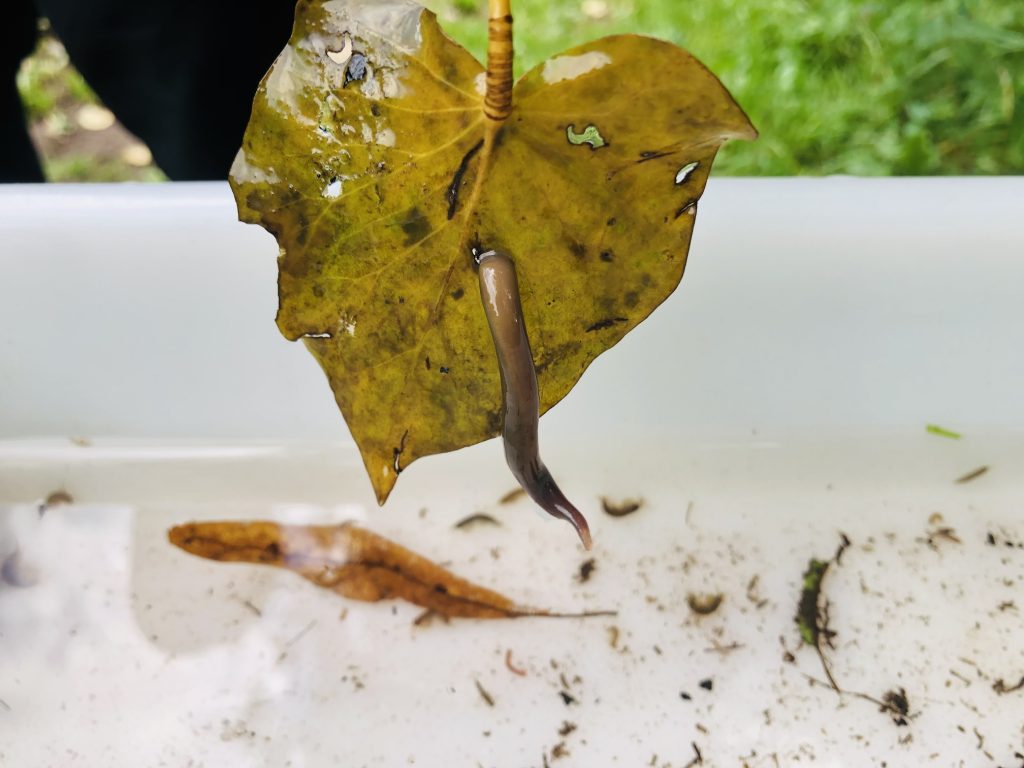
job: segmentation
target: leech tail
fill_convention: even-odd
[[[591,549],[592,541],[587,521],[575,506],[568,501],[540,459],[538,435],[539,409],[539,393],[535,366],[524,322],[515,267],[510,257],[500,251],[488,251],[478,256],[481,298],[495,347],[502,381],[504,413],[502,433],[507,462],[513,474],[530,497],[548,514],[568,521],[573,525],[585,549]]]
[[[584,548],[589,551],[592,547],[592,539],[588,523],[583,515],[564,495],[545,466],[540,463],[540,471],[535,484],[537,491],[536,495],[530,488],[526,489],[533,500],[547,512],[553,516],[568,520],[574,527]]]

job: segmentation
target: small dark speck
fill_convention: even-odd
[[[439,371],[442,375],[446,375],[450,373],[450,369],[448,367],[442,366],[440,368],[439,366]]]
[[[685,692],[681,692],[679,697],[683,700],[688,701],[692,700],[692,696],[689,693]]]
[[[426,356],[425,361],[425,365],[427,370],[431,370],[431,365],[430,358]]]
[[[464,289],[459,288],[451,293],[451,297],[456,300],[458,300],[462,298],[464,294]]]
[[[566,691],[560,691],[560,695],[562,699],[564,704],[567,706],[577,703],[577,700],[571,694]]]
[[[376,117],[378,117],[381,115],[381,111],[380,106],[376,103],[371,103],[371,114]]]
[[[617,223],[617,219],[614,217],[607,219],[607,226],[611,227],[613,226]]]
[[[624,317],[616,317],[604,319],[593,324],[586,329],[587,332],[593,332],[605,329],[617,324],[628,322],[628,319]]]
[[[700,687],[710,692],[713,688],[713,680],[710,678],[703,680],[699,683]]]
[[[612,262],[614,259],[614,255],[613,251],[609,250],[603,250],[600,254],[600,259],[605,262]]]
[[[587,583],[596,568],[596,561],[593,557],[581,563],[577,576],[578,583]]]
[[[907,716],[909,712],[909,703],[905,689],[901,688],[898,691],[894,690],[887,691],[883,696],[883,711],[888,710],[893,719],[894,723],[898,726],[908,726]]]

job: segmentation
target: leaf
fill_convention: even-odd
[[[926,431],[930,434],[951,439],[958,440],[962,437],[961,433],[956,432],[934,424],[928,424],[926,427]]]
[[[447,617],[491,619],[529,616],[574,617],[609,615],[605,612],[564,614],[522,607],[501,594],[469,582],[398,544],[351,523],[331,526],[282,525],[267,521],[237,522],[236,521],[189,523],[170,529],[168,536],[171,543],[191,554],[215,561],[263,564],[289,569],[321,587],[332,590],[349,599],[367,602],[401,599]]]
[[[650,314],[675,288],[683,274],[697,204],[718,148],[727,138],[754,138],[753,126],[716,78],[689,54],[665,42],[629,35],[606,38],[568,51],[529,72],[514,87],[511,115],[502,123],[484,116],[484,69],[469,53],[444,36],[433,13],[403,0],[301,0],[291,40],[261,84],[231,179],[242,220],[262,224],[281,245],[278,326],[287,339],[302,339],[325,371],[382,504],[402,470],[419,457],[464,447],[500,433],[503,395],[492,342],[479,300],[473,248],[501,249],[514,257],[539,381],[542,413],[564,398],[591,362]]]

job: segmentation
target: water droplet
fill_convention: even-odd
[[[698,166],[699,162],[692,162],[680,168],[675,177],[675,184],[679,185],[686,181],[687,179]]]

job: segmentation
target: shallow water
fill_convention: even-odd
[[[780,434],[648,444],[545,445],[545,457],[565,491],[590,516],[596,550],[584,554],[569,526],[535,514],[524,498],[503,506],[496,501],[512,487],[496,443],[416,463],[403,477],[386,509],[378,510],[351,446],[47,441],[0,443],[0,553],[9,579],[0,583],[0,765],[342,766],[689,766],[699,753],[708,766],[867,765],[1021,765],[1024,761],[1024,690],[1003,692],[1024,675],[1024,436],[990,434],[951,439],[920,433],[879,433],[832,441]],[[317,523],[352,519],[526,605],[565,611],[617,609],[616,618],[461,621],[414,626],[415,605],[352,603],[279,569],[201,561],[169,546],[165,531],[182,520],[248,518]],[[843,695],[827,688],[820,658],[801,638],[794,620],[809,559],[833,557],[844,533],[851,543],[822,585],[834,647],[823,650]],[[904,691],[908,706],[906,725],[865,698]],[[600,510],[599,497],[644,499],[636,514],[614,519]],[[708,616],[695,615],[686,601],[690,594],[723,595],[720,607]],[[454,523],[481,510],[503,523],[455,530]],[[61,488],[76,502],[39,511],[39,502]],[[954,480],[985,464],[990,471],[963,485]],[[581,584],[580,567],[593,557],[593,573]]]

